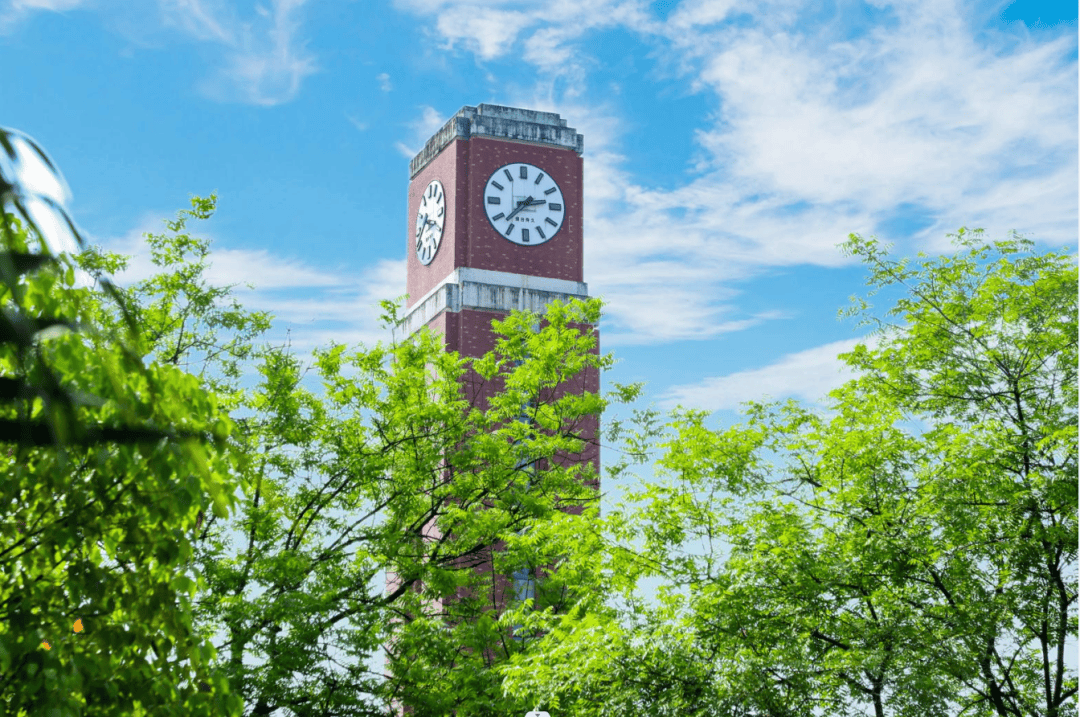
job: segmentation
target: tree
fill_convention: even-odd
[[[683,714],[796,715],[857,715],[983,715],[1056,717],[1076,710],[1077,675],[1065,659],[1066,640],[1077,633],[1077,272],[1074,254],[1032,254],[1032,243],[1015,236],[988,244],[978,231],[952,235],[961,252],[949,257],[895,263],[874,240],[852,235],[843,247],[869,264],[871,293],[895,283],[908,291],[886,315],[904,319],[902,326],[877,320],[876,344],[866,341],[842,357],[860,376],[830,394],[826,415],[794,403],[750,403],[743,424],[715,432],[704,426],[705,412],[675,410],[657,472],[671,478],[630,496],[638,505],[618,511],[606,520],[606,555],[583,561],[594,584],[603,585],[613,569],[626,571],[625,595],[639,576],[663,576],[668,587],[654,606],[634,602],[593,612],[592,623],[574,612],[548,621],[544,644],[503,670],[513,695],[560,705],[566,714],[624,714],[626,703],[658,715],[678,704]],[[654,439],[662,435],[653,410],[640,417],[628,443],[634,461],[647,461]],[[592,648],[598,619],[612,637]],[[663,691],[673,675],[686,676],[681,692]],[[870,304],[858,300],[847,315],[869,314]],[[767,453],[782,459],[776,467],[764,460]]]
[[[544,546],[527,540],[529,528],[555,519],[566,524],[583,518],[560,513],[560,506],[597,499],[575,469],[552,466],[526,473],[522,452],[534,461],[581,451],[582,439],[573,429],[582,416],[601,409],[600,397],[573,395],[549,402],[546,397],[561,379],[605,360],[587,354],[588,342],[567,323],[595,317],[594,306],[551,306],[540,334],[529,335],[531,318],[514,315],[498,326],[508,336],[494,353],[471,363],[483,381],[507,374],[505,391],[484,411],[463,398],[460,379],[465,363],[428,332],[393,346],[347,352],[342,345],[316,352],[316,366],[326,394],[318,398],[300,386],[301,370],[295,359],[274,353],[259,367],[263,377],[249,404],[258,412],[249,435],[254,456],[247,479],[254,490],[244,504],[243,542],[230,548],[222,538],[212,538],[203,564],[211,587],[199,609],[227,635],[219,647],[231,651],[226,673],[259,715],[284,707],[293,715],[377,714],[384,708],[378,698],[410,706],[415,715],[502,714],[510,708],[491,665],[526,646],[513,638],[491,609],[491,575],[508,575],[516,564],[547,565]],[[389,680],[368,672],[366,661],[388,643]],[[514,419],[530,397],[541,428],[531,435]],[[537,601],[557,602],[557,580],[550,580]],[[508,370],[528,342],[531,358]],[[490,561],[493,570],[483,575],[473,571],[478,561]],[[397,576],[390,589],[378,581],[386,570]],[[266,661],[256,668],[243,664],[245,654]],[[385,322],[393,324],[395,307],[389,305]]]
[[[520,565],[546,566],[552,561],[545,545],[530,538],[532,530],[557,521],[573,532],[584,517],[565,514],[559,508],[597,499],[574,468],[536,467],[552,456],[571,456],[582,449],[580,419],[603,410],[604,398],[578,394],[555,399],[556,388],[584,372],[610,365],[612,358],[589,355],[589,340],[570,324],[598,320],[599,302],[551,305],[541,329],[535,316],[515,314],[497,325],[504,337],[494,353],[471,362],[449,353],[427,331],[401,343],[351,350],[338,344],[315,351],[313,367],[325,390],[317,396],[302,385],[307,371],[287,347],[250,347],[269,317],[242,309],[227,287],[209,287],[202,276],[209,259],[209,242],[188,235],[187,220],[209,218],[215,209],[214,197],[192,199],[192,212],[182,212],[164,234],[146,237],[160,274],[123,291],[141,330],[140,353],[174,365],[197,369],[204,386],[227,399],[236,425],[229,444],[246,457],[236,465],[244,492],[236,519],[211,517],[197,530],[193,562],[207,582],[195,599],[196,627],[220,652],[216,670],[245,700],[247,714],[338,715],[383,714],[389,701],[411,706],[414,714],[504,714],[509,708],[492,665],[532,643],[511,638],[511,624],[495,620],[490,609],[491,578],[471,570],[479,559],[504,576]],[[477,382],[495,381],[503,390],[484,411],[463,397],[460,376],[468,368]],[[554,576],[543,582],[531,604],[540,609],[566,601],[567,583]],[[117,270],[124,258],[94,250],[83,256],[84,267]],[[367,660],[391,644],[386,675],[369,672]],[[257,386],[242,389],[236,379],[246,367],[257,372]],[[523,404],[531,406],[532,429],[516,420]],[[398,304],[386,301],[384,322],[395,325]],[[389,591],[380,580],[386,570],[399,578]],[[231,373],[219,367],[222,360],[237,361]],[[622,401],[636,389],[619,387]],[[104,325],[121,320],[102,315]]]
[[[236,715],[241,705],[222,680],[209,674],[213,649],[193,635],[191,599],[197,584],[184,570],[191,547],[185,535],[202,503],[221,516],[231,507],[233,455],[223,443],[232,425],[191,377],[167,366],[145,366],[130,349],[125,331],[105,332],[90,319],[88,290],[74,287],[75,265],[67,255],[54,255],[38,232],[18,177],[3,176],[0,199],[14,206],[29,224],[29,230],[13,214],[3,213],[0,299],[3,309],[0,378],[3,393],[0,442],[2,537],[0,544],[0,703],[10,715],[79,714]],[[18,166],[21,152],[34,151],[51,167],[46,156],[29,138],[0,129],[0,141],[11,166]],[[59,212],[81,241],[60,205],[44,203]]]

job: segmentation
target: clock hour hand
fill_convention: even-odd
[[[530,206],[533,200],[532,196],[528,196],[525,200],[522,200],[514,210],[506,217],[506,221],[510,220],[525,207]]]

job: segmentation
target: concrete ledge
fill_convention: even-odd
[[[458,268],[414,305],[394,329],[394,340],[399,341],[409,337],[444,311],[459,312],[463,309],[483,310],[508,313],[515,309],[545,313],[547,305],[557,299],[564,301],[574,298],[584,300],[588,298],[587,283],[469,268]]]
[[[571,149],[579,155],[583,154],[583,137],[556,113],[542,112],[481,103],[478,107],[466,106],[460,110],[437,132],[428,140],[424,147],[410,162],[410,178],[414,177],[449,144],[456,138],[468,139],[473,136],[484,136],[509,139]]]

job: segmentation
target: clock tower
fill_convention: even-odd
[[[408,299],[394,338],[405,338],[425,326],[442,336],[446,348],[466,357],[480,357],[496,347],[491,321],[504,318],[514,309],[528,309],[542,315],[551,301],[589,298],[583,278],[583,137],[557,114],[488,104],[462,107],[425,145],[411,162],[406,240]],[[590,463],[599,477],[598,419],[591,415],[581,421],[576,430],[585,443],[582,453],[551,458],[562,466]],[[468,371],[462,377],[469,402],[483,411],[497,387]],[[572,392],[599,392],[599,371],[591,367],[555,390],[552,401]],[[494,603],[500,606],[527,587],[518,576],[493,576]],[[591,331],[597,342],[591,352],[599,356],[598,327],[586,324],[570,324],[584,334]]]

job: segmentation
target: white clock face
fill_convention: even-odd
[[[445,219],[445,212],[446,200],[445,193],[439,180],[433,180],[427,187],[423,195],[417,215],[415,229],[416,254],[422,264],[427,265],[431,263],[437,251],[441,241]]]
[[[551,240],[563,226],[565,215],[565,205],[560,187],[545,171],[533,165],[524,163],[514,163],[498,168],[485,184],[483,202],[488,219],[497,232],[513,243],[525,246],[534,246]]]

